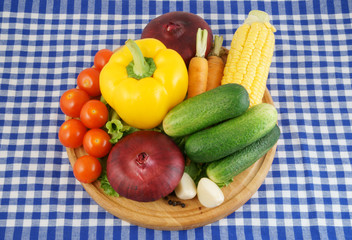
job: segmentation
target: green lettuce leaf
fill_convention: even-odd
[[[103,170],[101,175],[98,180],[100,180],[100,186],[104,191],[107,195],[115,197],[119,197],[119,195],[112,187],[109,182],[107,178],[106,170]]]
[[[121,120],[115,118],[107,122],[105,126],[111,138],[110,141],[113,144],[117,143],[124,135],[124,132],[129,132],[131,127],[122,123]]]
[[[199,180],[203,177],[207,177],[206,173],[206,169],[207,165],[206,164],[196,163],[191,161],[188,165],[185,166],[185,170],[184,171],[190,175],[190,176],[194,181],[196,185],[198,184]]]

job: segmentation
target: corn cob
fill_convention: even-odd
[[[250,106],[251,106],[261,103],[266,88],[266,84],[274,50],[275,40],[274,33],[277,29],[269,23],[269,15],[266,13],[258,10],[254,10],[249,13],[243,25],[238,28],[233,37],[226,64],[224,69],[224,73],[221,84],[234,83],[240,84],[246,88],[250,97]]]

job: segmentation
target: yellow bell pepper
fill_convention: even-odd
[[[163,43],[158,40],[149,38],[150,39],[131,40],[127,40],[125,45],[112,55],[108,63],[105,65],[100,74],[100,87],[102,95],[107,102],[127,124],[136,128],[143,129],[148,129],[156,127],[161,123],[168,111],[176,105],[184,100],[188,86],[188,75],[186,66],[181,56],[175,51],[171,49],[167,49]]]

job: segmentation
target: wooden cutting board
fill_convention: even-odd
[[[197,198],[191,200],[181,201],[187,205],[184,209],[179,206],[172,206],[168,204],[167,200],[161,199],[157,201],[148,203],[143,203],[130,200],[123,197],[112,197],[105,195],[100,186],[100,182],[97,181],[91,184],[82,184],[85,189],[92,198],[102,207],[107,211],[115,216],[132,224],[147,228],[162,230],[182,230],[196,228],[219,220],[229,215],[246,203],[262,184],[272,164],[276,150],[276,144],[268,153],[249,168],[235,177],[233,183],[226,187],[222,188],[225,198],[224,203],[218,207],[214,208],[207,208],[202,206],[199,202]],[[79,157],[86,154],[83,147],[75,149],[67,148],[67,153],[72,167]],[[268,90],[266,90],[263,102],[274,104]],[[175,197],[171,196],[170,199],[178,200]]]
[[[153,202],[145,203],[133,201],[122,197],[112,197],[105,195],[103,191],[100,187],[100,182],[97,181],[91,184],[82,184],[85,189],[92,198],[102,207],[107,211],[115,216],[132,224],[147,228],[162,230],[182,230],[195,228],[209,224],[221,219],[234,212],[250,199],[252,195],[256,192],[263,182],[272,164],[275,154],[277,145],[275,145],[267,154],[242,173],[236,176],[231,184],[226,187],[222,188],[225,198],[224,203],[216,208],[207,208],[202,206],[196,197],[195,199],[182,201],[186,205],[183,209],[181,206],[173,206],[169,205],[167,200],[163,199]],[[67,152],[72,168],[78,157],[86,155],[83,147],[75,149],[67,148]],[[267,88],[262,102],[273,104],[273,101]],[[178,200],[175,196],[170,196],[169,199]],[[226,62],[226,54],[224,59]]]

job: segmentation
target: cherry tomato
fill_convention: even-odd
[[[100,128],[105,125],[108,119],[108,110],[105,104],[98,100],[89,100],[89,101],[85,103],[81,110],[80,117],[81,120],[84,125],[88,128]]]
[[[86,69],[85,69],[81,72],[80,73],[77,78],[77,84],[79,88],[85,91],[86,91],[89,96],[96,97],[101,95],[99,83],[99,76],[100,72],[96,69],[92,68],[88,68]]]
[[[74,176],[75,176],[77,180],[83,183],[91,183],[95,181],[100,175],[102,170],[101,164],[98,159],[92,156],[86,155],[85,156],[79,157],[75,163],[73,169]]]
[[[86,152],[90,155],[94,157],[101,158],[107,155],[111,149],[112,145],[109,141],[110,140],[110,136],[104,130],[100,129],[90,129],[85,135],[83,141],[83,146]]]
[[[69,90],[68,90],[64,93],[63,94],[60,99],[60,107],[63,113],[70,117],[75,118],[79,117],[80,116],[80,112],[84,104],[90,99],[88,94],[83,90],[79,89],[71,89]]]
[[[59,130],[59,139],[62,144],[66,147],[71,148],[77,148],[81,146],[83,142],[84,135],[86,134],[87,130],[86,128],[80,120],[76,119],[69,119],[62,124]]]
[[[106,64],[109,60],[113,53],[111,50],[107,49],[100,49],[96,54],[94,58],[94,66],[100,71]]]

